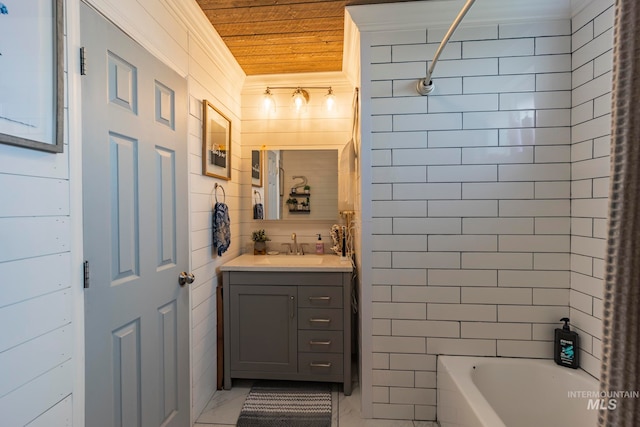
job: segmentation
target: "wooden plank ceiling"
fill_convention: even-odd
[[[402,2],[411,0],[223,0],[197,0],[199,5],[222,38],[247,75],[335,71],[341,71],[344,31],[344,6],[353,5]]]

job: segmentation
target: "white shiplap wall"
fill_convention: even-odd
[[[240,254],[241,247],[238,237],[240,233],[240,141],[241,125],[239,115],[239,87],[233,83],[232,75],[220,68],[201,42],[191,36],[189,43],[190,48],[189,105],[189,161],[191,249],[191,268],[197,279],[191,286],[192,298],[192,377],[194,418],[199,415],[215,390],[217,373],[216,334],[217,315],[216,306],[216,287],[221,284],[220,265]],[[231,180],[227,181],[213,178],[202,175],[202,99],[207,99],[232,121]],[[214,186],[216,182],[224,188],[224,198],[222,190],[218,188],[218,198],[229,206],[232,239],[230,248],[220,257],[212,245],[212,205],[215,201]]]
[[[607,231],[607,218],[608,210],[611,101],[611,82],[614,8],[612,0],[596,0],[579,12],[572,20],[572,166],[572,223],[570,317],[581,338],[581,366],[597,378],[600,374],[604,261]]]
[[[371,217],[373,233],[363,236],[364,247],[371,242],[373,332],[372,413],[374,418],[435,419],[435,356],[442,354],[552,358],[552,337],[559,318],[570,313],[579,328],[582,318],[570,302],[571,262],[571,212],[572,142],[577,144],[576,129],[588,140],[600,136],[575,122],[576,102],[574,65],[581,54],[597,58],[607,51],[607,40],[600,39],[584,52],[573,51],[570,13],[562,13],[557,18],[530,22],[501,20],[462,25],[445,51],[436,69],[436,92],[428,97],[416,96],[414,89],[445,30],[438,28],[407,28],[383,31],[367,16],[361,33],[363,103],[372,102],[363,117],[363,147],[371,146],[371,182],[363,172],[363,191],[370,188],[374,196]],[[583,167],[573,164],[573,174],[591,167],[584,177],[597,186],[604,183],[595,178],[604,177],[597,161]],[[602,218],[601,199],[590,203],[586,217]],[[595,314],[583,328],[595,335],[599,325]],[[595,99],[607,93],[610,85],[601,80],[596,91]],[[354,11],[356,23],[367,13]]]
[[[72,277],[72,240],[69,156],[69,139],[65,128],[64,152],[60,154],[46,153],[0,144],[0,221],[0,321],[3,326],[0,336],[0,408],[4,425],[71,425],[73,415],[71,402],[78,359],[74,351],[74,336],[77,326],[74,319],[74,300],[79,294],[71,289],[80,282]],[[65,104],[65,126],[70,107]],[[65,88],[68,67],[65,63]]]
[[[0,273],[3,277],[0,295],[0,319],[4,325],[0,340],[0,407],[4,425],[58,426],[91,425],[83,416],[83,312],[81,283],[82,237],[80,182],[80,88],[76,54],[80,44],[79,0],[66,0],[66,7],[67,93],[64,154],[48,154],[0,144],[0,189],[4,203],[0,204]],[[192,316],[192,415],[197,417],[215,390],[216,381],[215,314],[215,292],[218,265],[239,253],[237,240],[223,258],[212,256],[210,232],[210,192],[216,180],[200,176],[200,100],[206,98],[233,120],[232,144],[234,153],[232,179],[237,181],[240,162],[240,93],[245,76],[235,60],[214,31],[195,2],[144,0],[90,0],[91,4],[151,52],[188,79],[189,92],[189,135],[184,144],[189,144],[191,253],[192,269],[198,278],[191,288]],[[233,238],[239,234],[238,183],[224,183],[231,214]]]

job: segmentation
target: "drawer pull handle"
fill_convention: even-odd
[[[330,323],[331,321],[331,319],[329,318],[311,318],[310,317],[309,322],[316,323]]]
[[[294,296],[290,296],[290,318],[293,319],[294,319],[295,315],[295,298]]]
[[[308,344],[313,345],[327,345],[327,346],[332,344],[332,342],[331,340],[325,341],[316,341],[312,340],[308,342],[310,343]]]
[[[311,296],[307,298],[311,301],[330,301],[332,297],[328,296]]]
[[[315,367],[318,368],[331,368],[332,364],[330,362],[324,363],[316,362],[312,362],[308,364],[310,365],[309,366],[313,368]]]

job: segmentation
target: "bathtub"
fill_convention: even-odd
[[[441,427],[595,427],[597,423],[597,409],[588,408],[590,398],[595,397],[590,393],[597,393],[599,386],[598,381],[583,371],[570,369],[558,366],[551,360],[479,357],[439,356],[437,366],[437,414]]]

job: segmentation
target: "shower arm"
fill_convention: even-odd
[[[467,1],[453,22],[442,40],[436,52],[429,68],[427,72],[427,76],[419,80],[416,87],[417,92],[421,95],[427,95],[433,91],[434,85],[431,79],[436,64],[442,51],[445,47],[450,39],[470,8],[474,4],[475,0],[467,0]]]

